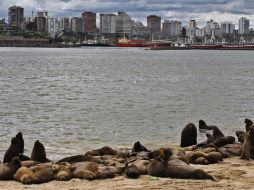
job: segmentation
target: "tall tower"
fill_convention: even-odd
[[[24,15],[24,8],[19,6],[11,6],[13,7],[9,7],[8,11],[9,25],[15,29],[17,29],[17,30],[21,29],[22,23],[23,23]]]
[[[151,15],[147,17],[147,26],[150,31],[151,35],[159,35],[161,31],[161,17],[155,15]]]
[[[247,34],[249,33],[250,27],[250,20],[244,17],[241,17],[239,20],[239,33],[240,35]]]

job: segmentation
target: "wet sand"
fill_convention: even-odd
[[[239,159],[239,157],[234,157],[232,158],[224,159],[224,161],[220,163],[211,165],[192,165],[193,167],[202,169],[206,171],[210,174],[216,177],[218,181],[216,182],[209,180],[187,180],[181,179],[159,178],[147,176],[143,176],[136,180],[128,179],[123,176],[119,176],[112,179],[89,181],[76,179],[66,182],[53,181],[49,183],[38,185],[24,185],[20,183],[13,181],[0,181],[0,189],[21,190],[54,190],[58,189],[65,190],[88,190],[92,189],[97,190],[128,190],[132,189],[137,190],[153,190],[160,189],[158,190],[173,189],[179,190],[181,189],[185,190],[207,189],[205,190],[216,189],[230,190],[235,189],[239,190],[242,189],[254,189],[254,161],[244,161]]]

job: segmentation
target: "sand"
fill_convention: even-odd
[[[89,181],[76,179],[66,182],[53,181],[49,183],[38,185],[24,185],[20,183],[13,181],[0,181],[0,189],[2,190],[6,189],[15,190],[46,190],[92,190],[133,190],[157,190],[173,189],[178,190],[182,189],[191,190],[204,189],[208,190],[213,189],[220,189],[227,190],[238,189],[236,190],[245,189],[254,189],[254,161],[248,161],[240,160],[239,157],[234,157],[232,158],[224,159],[224,161],[220,163],[211,165],[192,165],[193,167],[202,169],[206,171],[210,174],[216,177],[218,181],[216,182],[209,180],[186,180],[180,179],[160,178],[147,176],[143,176],[136,180],[128,179],[123,176],[119,176],[112,179]]]

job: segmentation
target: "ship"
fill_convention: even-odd
[[[171,46],[171,42],[162,40],[153,41],[138,39],[128,39],[124,37],[124,38],[118,40],[118,43],[116,43],[117,48],[118,47],[142,47],[147,48],[155,46],[160,47],[167,47]]]

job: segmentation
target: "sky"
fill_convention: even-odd
[[[92,11],[98,13],[117,13],[119,10],[127,12],[134,20],[138,20],[146,24],[146,17],[151,14],[162,16],[162,20],[171,19],[182,21],[183,25],[187,24],[190,19],[196,19],[199,27],[203,27],[207,21],[212,19],[218,22],[228,21],[232,21],[233,23],[238,25],[238,21],[240,17],[245,16],[251,20],[251,27],[254,27],[254,0],[0,0],[0,18],[4,18],[7,17],[9,7],[13,5],[19,5],[25,8],[25,16],[31,16],[31,11],[44,10],[49,10],[49,16],[81,16],[81,12],[88,11]]]

